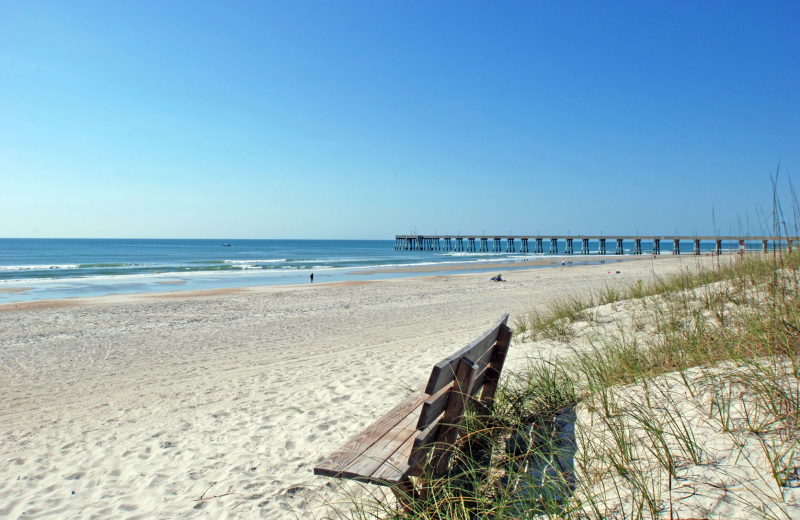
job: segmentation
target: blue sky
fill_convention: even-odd
[[[754,225],[756,208],[771,204],[769,173],[777,168],[800,181],[800,2],[344,2],[50,2],[1,0],[0,19],[0,237],[219,238],[388,238],[403,232],[571,233],[713,234],[712,205],[722,232],[748,217]]]

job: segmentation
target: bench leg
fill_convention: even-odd
[[[413,484],[409,479],[392,486],[391,489],[404,512],[411,512],[411,503],[416,496],[416,492]]]

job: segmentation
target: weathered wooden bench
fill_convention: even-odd
[[[409,477],[421,475],[424,467],[427,475],[439,476],[446,472],[452,451],[449,447],[457,441],[467,404],[471,401],[477,414],[486,416],[490,411],[510,342],[511,332],[507,326],[508,314],[504,314],[494,326],[468,345],[435,365],[426,386],[415,392],[315,467],[314,474],[390,486],[399,499],[407,498],[414,490]]]

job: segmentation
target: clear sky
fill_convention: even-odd
[[[800,187],[800,2],[559,2],[378,1],[350,2],[72,1],[0,0],[0,237],[217,238],[392,238],[395,233],[600,233],[682,234],[713,233],[712,205],[722,233],[748,218],[756,229],[756,208],[771,206],[770,172],[793,175]]]

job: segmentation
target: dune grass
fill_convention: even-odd
[[[408,509],[398,508],[394,501],[352,496],[344,517],[417,519],[542,518],[609,519],[614,518],[723,518],[734,513],[753,518],[793,518],[800,510],[800,397],[800,317],[797,303],[799,254],[780,251],[771,256],[749,255],[716,263],[712,269],[687,268],[675,276],[625,287],[611,286],[589,296],[564,298],[543,310],[518,317],[514,324],[515,339],[524,346],[536,341],[560,344],[565,354],[552,359],[531,358],[528,369],[507,374],[497,396],[491,416],[482,422],[468,414],[446,477],[418,479],[421,494],[408,498]]]

